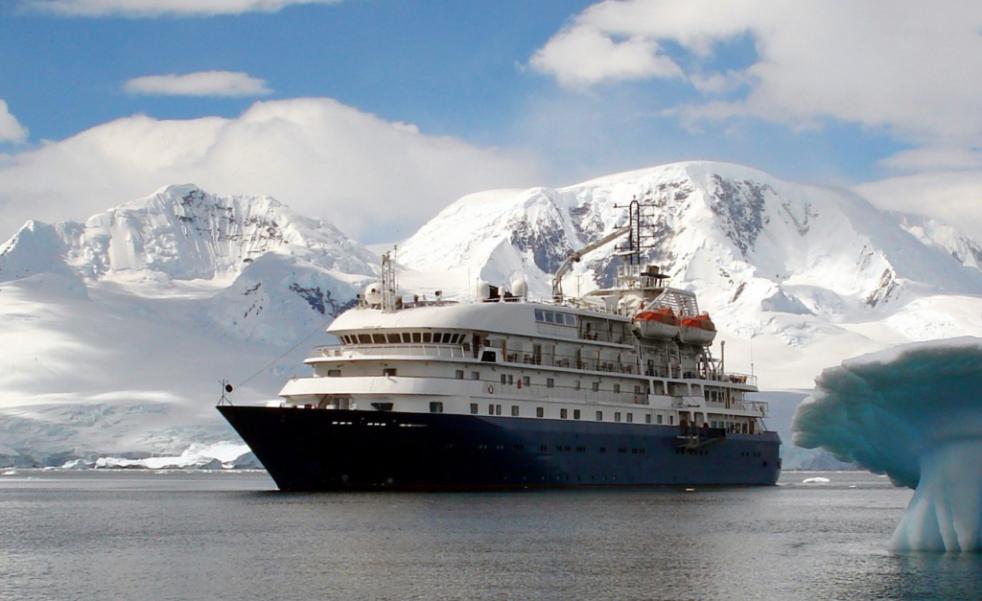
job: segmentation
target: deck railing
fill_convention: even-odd
[[[656,366],[649,368],[635,362],[625,362],[602,359],[553,354],[537,354],[521,351],[507,351],[502,355],[503,363],[523,365],[556,367],[613,374],[642,375],[653,377],[677,379],[696,379],[756,386],[756,376],[734,373],[726,374],[684,371],[677,367],[671,369],[666,367]],[[394,344],[390,345],[372,344],[370,345],[331,345],[321,346],[314,349],[321,357],[358,357],[391,356],[420,357],[443,359],[457,359],[476,358],[481,355],[464,349],[463,345],[427,344]]]
[[[315,352],[324,357],[351,357],[374,356],[395,356],[426,357],[448,359],[462,359],[468,356],[461,345],[411,344],[391,345],[336,345],[322,346],[315,348]]]

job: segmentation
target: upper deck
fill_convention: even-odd
[[[501,301],[495,302],[457,303],[445,302],[407,306],[394,311],[384,311],[376,308],[360,307],[348,311],[336,318],[327,331],[337,336],[352,335],[362,344],[391,342],[386,339],[371,339],[372,334],[404,330],[473,332],[560,340],[579,340],[596,344],[631,348],[635,344],[630,327],[631,321],[628,317],[565,305],[536,302]]]

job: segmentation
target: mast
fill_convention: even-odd
[[[381,306],[382,312],[387,313],[396,311],[396,301],[398,294],[394,256],[397,247],[394,247],[392,251],[385,252],[382,256],[381,273],[382,271],[382,301]]]

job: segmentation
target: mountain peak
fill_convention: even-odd
[[[52,226],[30,221],[2,247],[10,255],[15,247],[29,245],[43,248],[43,252],[23,253],[36,255],[36,260],[18,259],[20,267],[14,270],[9,256],[3,269],[9,274],[27,273],[40,268],[40,263],[64,265],[85,278],[99,279],[115,273],[150,271],[174,280],[211,279],[237,276],[251,261],[268,252],[306,257],[322,267],[344,273],[373,274],[375,256],[323,220],[304,218],[269,196],[218,195],[210,193],[193,184],[163,186],[151,195],[128,202],[88,218],[84,224],[66,222]]]
[[[420,271],[439,271],[461,262],[473,276],[504,285],[516,271],[526,275],[532,293],[548,296],[550,275],[569,253],[625,225],[627,214],[622,207],[634,199],[650,201],[645,211],[645,261],[660,265],[678,285],[697,290],[709,308],[731,314],[731,319],[752,328],[760,310],[837,320],[857,318],[871,311],[890,312],[924,293],[982,294],[982,274],[958,264],[975,265],[976,247],[942,228],[920,225],[919,232],[930,231],[938,244],[928,245],[899,224],[896,218],[876,209],[865,200],[847,192],[787,182],[755,169],[731,163],[688,161],[609,175],[558,189],[500,190],[470,195],[449,206],[401,246],[400,261]],[[612,284],[617,265],[613,250],[624,241],[596,250],[575,267],[566,288],[587,290]]]

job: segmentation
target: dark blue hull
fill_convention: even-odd
[[[681,437],[679,427],[636,424],[463,415],[230,406],[217,408],[249,445],[281,490],[299,491],[377,489],[421,490],[652,485],[774,485],[780,473],[779,438],[773,431],[757,435],[728,434],[724,437]]]

